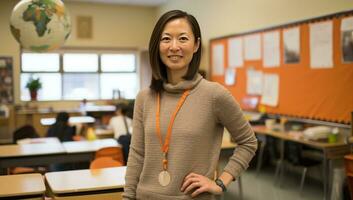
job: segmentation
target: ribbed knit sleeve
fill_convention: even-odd
[[[229,91],[222,86],[216,83],[214,93],[214,103],[213,108],[216,116],[219,123],[225,126],[229,132],[232,138],[238,145],[235,149],[233,154],[230,158],[223,171],[229,172],[234,178],[237,178],[243,170],[247,169],[249,163],[255,154],[257,147],[257,140],[253,131],[250,125],[244,116],[241,110],[239,105]]]
[[[136,190],[139,180],[143,165],[144,157],[144,152],[145,148],[144,143],[144,130],[143,117],[144,101],[148,91],[144,90],[137,95],[134,108],[133,129],[132,137],[130,147],[126,173],[125,180],[125,184],[123,196],[123,199],[126,200],[136,199]]]

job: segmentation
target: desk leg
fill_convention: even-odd
[[[278,180],[280,184],[281,182],[281,180],[283,176],[283,172],[284,156],[284,145],[285,141],[281,139],[280,142],[280,157],[278,162],[277,160],[277,165],[275,175],[274,182],[275,186]]]
[[[283,140],[281,140],[280,147],[280,161],[281,159],[280,172],[279,183],[280,187],[282,187],[282,183],[284,172],[284,161],[285,145],[285,141]]]
[[[264,136],[264,137],[260,139],[260,145],[258,158],[257,160],[256,173],[257,177],[259,174],[259,172],[262,166],[263,158],[264,151],[266,144],[266,136]]]
[[[239,199],[242,200],[243,200],[243,196],[242,183],[241,176],[239,176],[238,179],[239,193]]]
[[[324,200],[328,200],[329,198],[329,186],[330,172],[330,168],[329,164],[330,164],[328,159],[327,157],[327,153],[325,149],[323,151],[324,155],[323,166],[323,178],[324,194]]]

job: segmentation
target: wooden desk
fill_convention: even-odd
[[[329,193],[329,188],[330,188],[328,179],[330,176],[331,171],[330,166],[330,160],[335,159],[342,159],[345,155],[349,153],[349,145],[342,140],[340,140],[335,143],[321,142],[317,141],[307,140],[300,138],[294,137],[287,132],[275,131],[267,129],[265,126],[253,126],[254,133],[261,135],[274,137],[280,139],[281,144],[280,147],[280,162],[283,162],[284,156],[284,142],[287,141],[298,142],[296,143],[304,144],[317,149],[321,150],[323,153],[323,171],[324,177],[323,175],[324,187],[324,199],[328,199]],[[263,155],[258,155],[261,157]]]
[[[63,111],[68,112],[70,116],[78,116],[82,115],[80,111],[76,109],[66,110],[62,110],[42,109],[34,109],[30,110],[20,110],[15,112],[15,127],[18,128],[24,125],[29,124],[33,125],[37,131],[40,135],[41,136],[45,136],[49,127],[41,125],[40,120],[44,118],[54,118],[56,117],[58,113]]]
[[[125,184],[125,179],[126,167],[115,167],[113,168],[109,168],[90,170],[79,170],[59,172],[53,172],[45,174],[45,177],[49,187],[50,187],[50,196],[55,199],[71,200],[78,200],[82,199],[89,200],[97,199],[102,200],[121,199],[121,193],[123,192],[123,188]]]
[[[43,177],[39,174],[22,174],[20,175],[12,175],[0,176],[0,181],[1,185],[0,190],[0,198],[15,199],[29,199],[33,200],[38,199],[43,199],[43,195],[45,191],[45,187]]]
[[[336,141],[338,142],[333,143],[323,142],[311,140],[307,140],[303,138],[298,138],[294,137],[287,132],[269,130],[264,126],[253,126],[253,129],[255,133],[274,137],[288,141],[291,141],[296,142],[310,146],[314,148],[321,149],[326,148],[345,147],[348,145],[345,141],[341,140]],[[342,157],[339,153],[338,155],[332,154],[334,155],[330,155],[332,159],[337,158],[342,158]]]
[[[77,141],[67,142],[63,142],[63,145],[67,153],[77,153],[90,152],[94,152],[104,147],[114,147],[119,145],[115,139],[108,138],[110,139],[100,139],[92,141]]]
[[[110,129],[97,128],[96,130],[95,128],[95,133],[98,139],[99,138],[101,139],[106,138],[114,138],[114,131]]]
[[[90,116],[74,116],[69,118],[69,122],[71,125],[80,124],[85,124],[94,123],[96,119]],[[40,121],[41,125],[46,126],[48,126],[53,125],[56,121],[56,119],[54,118],[42,118]]]
[[[55,144],[38,143],[34,144],[12,145],[0,145],[0,174],[6,174],[6,168],[11,167],[25,166],[42,165],[47,165],[57,163],[85,162],[91,161],[94,157],[95,152],[99,149],[104,147],[115,146],[119,146],[115,139],[102,139],[104,140],[86,141],[81,141],[67,142]]]
[[[233,149],[238,146],[236,145],[238,144],[231,142],[231,140],[230,135],[228,131],[225,128],[224,134],[222,139],[222,143],[221,147],[222,151],[224,149]]]
[[[28,138],[17,140],[17,144],[21,145],[26,144],[55,144],[53,145],[59,144],[60,146],[60,140],[58,138],[54,137],[43,137],[41,138]]]
[[[115,112],[116,108],[115,106],[111,105],[87,105],[84,110],[87,112]]]
[[[6,168],[13,167],[25,166],[42,165],[48,165],[54,163],[62,162],[66,162],[65,158],[66,152],[63,146],[59,143],[52,143],[48,144],[44,143],[37,143],[33,144],[13,145],[0,145],[0,174],[6,174]]]
[[[35,143],[16,145],[18,144],[6,145],[1,145],[0,148],[0,164],[2,158],[13,157],[35,156],[42,155],[46,155],[57,154],[66,153],[65,149],[64,148],[61,144],[61,142],[57,143],[53,142],[55,143]]]

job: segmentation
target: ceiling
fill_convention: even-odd
[[[157,6],[161,5],[167,1],[168,0],[64,0],[64,2],[73,2],[71,1],[80,2],[89,2],[98,3],[115,4],[134,5],[147,6]]]

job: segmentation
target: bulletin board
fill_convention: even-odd
[[[261,108],[267,113],[285,115],[285,116],[327,121],[346,124],[350,124],[353,110],[353,10],[315,18],[258,30],[211,39],[210,44],[210,79],[222,84],[229,89],[244,110],[249,109],[248,100],[253,99],[259,102],[256,109]],[[277,97],[266,101],[265,91],[269,84],[264,82],[264,77],[275,76],[278,83],[275,88],[277,88]],[[262,73],[261,84],[256,83],[263,88],[260,92],[250,88],[249,83],[253,81],[248,72],[255,72]],[[298,41],[299,50],[295,53],[291,52],[288,46],[296,46],[294,41]],[[257,42],[260,46],[260,52],[253,49],[249,51],[249,47],[257,47],[251,43]],[[297,31],[296,37],[290,34],[293,30]]]
[[[0,105],[3,104],[11,104],[14,102],[13,87],[13,62],[12,57],[6,57],[0,56]]]

